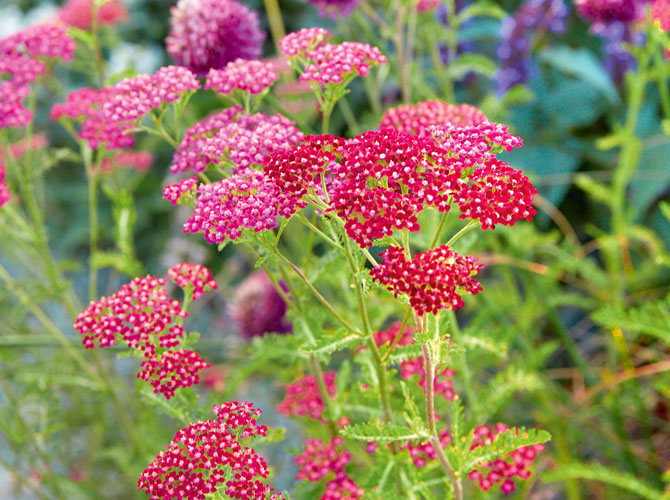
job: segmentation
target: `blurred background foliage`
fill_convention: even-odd
[[[430,51],[447,42],[439,10],[419,16],[416,55],[408,69],[413,102],[435,98],[448,99],[452,81],[454,101],[478,105],[491,120],[508,124],[526,145],[503,158],[527,173],[539,191],[535,222],[463,237],[457,251],[476,255],[485,263],[484,292],[468,300],[459,315],[468,358],[456,366],[455,386],[476,420],[478,410],[486,406],[491,424],[499,421],[545,428],[554,436],[533,477],[513,498],[625,500],[635,498],[661,498],[667,488],[670,459],[670,316],[669,285],[670,205],[663,204],[670,196],[670,140],[663,128],[658,88],[647,84],[634,131],[642,146],[638,163],[624,187],[626,195],[618,207],[611,187],[620,169],[617,136],[629,110],[625,81],[614,81],[604,66],[604,45],[569,3],[564,34],[544,33],[533,42],[529,82],[502,93],[496,91],[497,50],[504,15],[514,13],[522,2],[479,3],[487,14],[474,17],[458,30],[458,45],[469,48],[451,63],[436,67]],[[178,425],[129,392],[125,396],[141,445],[130,446],[105,391],[73,367],[35,319],[32,301],[16,304],[9,287],[0,290],[0,358],[4,398],[0,418],[0,462],[14,460],[26,475],[0,479],[1,498],[33,498],[41,481],[56,481],[67,498],[143,498],[134,488],[138,474],[158,450],[156,443],[168,443]],[[226,374],[219,388],[202,392],[205,403],[242,395],[266,410],[264,424],[289,427],[288,442],[270,445],[268,461],[276,467],[278,489],[291,487],[294,470],[287,453],[301,442],[297,426],[271,412],[281,397],[280,383],[291,382],[290,358],[276,365],[254,356],[261,339],[249,344],[237,334],[227,308],[237,284],[251,271],[251,258],[228,247],[221,254],[200,239],[180,236],[184,214],[160,198],[157,186],[166,185],[172,151],[152,137],[140,137],[136,148],[154,153],[154,167],[145,175],[133,173],[136,252],[146,272],[162,275],[168,267],[184,260],[203,263],[215,272],[221,289],[192,311],[190,328],[203,333],[198,350]],[[67,154],[70,144],[64,130],[47,120],[51,102],[61,102],[66,92],[86,84],[81,73],[60,68],[55,86],[41,92],[38,120],[62,155],[57,163],[44,163],[48,178],[44,188],[51,245],[82,299],[85,295],[87,254],[86,182],[81,165]],[[150,72],[171,61],[164,51],[171,2],[160,0],[126,0],[131,18],[116,31],[105,30],[106,54],[117,80],[129,66],[139,72]],[[345,105],[337,106],[330,129],[346,137],[378,126],[382,110],[399,104],[402,92],[398,69],[391,64],[372,78],[355,80]],[[287,32],[315,25],[331,28],[339,39],[365,41],[393,54],[392,34],[374,29],[360,8],[347,19],[320,18],[315,7],[296,0],[279,1]],[[49,16],[58,4],[35,0],[4,0],[0,6],[0,35]],[[71,332],[67,316],[37,282],[29,289],[57,325]],[[113,202],[103,197],[101,210],[102,248],[115,244]],[[305,127],[315,127],[319,120],[310,96],[288,96]],[[205,91],[192,99],[186,118],[189,124],[208,114],[216,100]],[[133,360],[113,361],[107,352],[101,362],[114,365],[120,374],[114,384],[133,386]],[[10,240],[1,240],[1,260],[21,273],[17,260],[29,266],[29,259],[14,253]],[[42,453],[60,456],[54,480],[29,473],[41,469]],[[113,268],[103,273],[101,290],[108,296],[128,277]],[[267,33],[265,55],[275,55],[262,1],[245,2],[258,11]],[[370,2],[382,12],[392,12],[398,3]],[[314,277],[316,286],[328,286],[327,272]],[[625,213],[624,227],[615,227],[614,212]],[[472,391],[464,395],[462,377],[469,377]],[[244,375],[250,374],[266,383],[244,382]],[[276,380],[278,365],[285,369]]]

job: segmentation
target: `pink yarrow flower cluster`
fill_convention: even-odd
[[[325,406],[320,394],[317,379],[311,375],[305,375],[285,388],[286,393],[285,397],[277,407],[277,411],[282,414],[288,416],[307,416],[327,424],[327,420],[323,415],[325,410]],[[323,376],[327,394],[331,397],[335,397],[337,391],[335,383],[336,376],[336,372],[325,372]]]
[[[196,173],[204,172],[210,164],[229,164],[236,168],[243,168],[261,164],[266,156],[296,144],[304,137],[292,121],[278,114],[268,116],[259,112],[253,115],[243,114],[241,108],[233,107],[214,114],[191,127],[178,147],[173,157],[173,163],[170,169],[172,173],[183,173],[189,171]]]
[[[282,55],[299,63],[303,66],[300,77],[300,81],[321,85],[338,84],[353,76],[366,76],[369,72],[371,66],[386,63],[386,58],[378,48],[358,42],[346,42],[339,44],[331,44],[323,43],[330,32],[322,28],[310,28],[286,35],[279,43],[279,48]]]
[[[484,267],[471,256],[462,256],[452,250],[446,245],[441,246],[415,255],[408,260],[403,249],[395,246],[390,247],[381,254],[382,262],[370,271],[374,280],[387,287],[396,297],[405,293],[409,298],[410,304],[420,316],[429,312],[435,314],[442,309],[450,309],[454,310],[463,306],[463,301],[460,294],[463,290],[474,295],[481,291],[482,287],[473,277]]]
[[[654,0],[651,6],[651,18],[654,23],[658,25],[661,30],[666,32],[670,31],[670,0]],[[666,58],[668,53],[666,50]]]
[[[92,22],[92,0],[69,0],[58,10],[58,19],[68,25],[84,30],[90,30]],[[122,0],[108,0],[101,4],[97,10],[97,23],[99,26],[106,25],[114,25],[127,19],[128,13],[124,5]]]
[[[278,216],[290,217],[293,213],[290,207],[284,200],[276,185],[261,172],[248,169],[240,169],[235,175],[213,184],[201,184],[198,188],[194,213],[184,225],[183,233],[202,233],[206,241],[211,244],[220,244],[228,239],[233,240],[240,237],[244,228],[259,232],[277,227]]]
[[[0,207],[4,206],[4,205],[10,201],[11,195],[8,184],[5,180],[6,172],[6,168],[0,156]]]
[[[49,58],[60,58],[64,60],[71,60],[76,46],[75,42],[67,33],[64,27],[56,24],[41,24],[32,26],[0,40],[0,129],[26,126],[32,119],[32,112],[24,107],[23,102],[30,92],[29,84],[45,71],[42,61]]]
[[[199,382],[198,372],[210,366],[194,352],[183,349],[173,349],[180,345],[183,332],[181,322],[187,315],[179,301],[170,299],[165,288],[166,280],[150,276],[133,279],[113,295],[93,302],[77,316],[74,327],[83,336],[83,343],[86,349],[95,347],[96,343],[101,347],[115,345],[119,337],[131,348],[140,350],[146,359],[142,363],[138,377],[151,383],[156,393],[160,392],[169,400],[177,388],[190,386]],[[179,284],[190,284],[201,293],[199,286],[215,288],[216,284],[200,267],[182,264],[170,270],[169,275]]]
[[[78,132],[79,137],[87,142],[90,148],[95,149],[105,144],[107,150],[123,149],[134,145],[134,137],[127,132],[131,128],[127,125],[120,125],[107,119],[103,111],[103,106],[113,98],[117,92],[112,86],[100,89],[84,88],[72,92],[68,95],[65,103],[57,104],[52,107],[50,118],[55,121],[64,117],[82,122]]]
[[[163,189],[163,198],[171,202],[172,205],[177,205],[184,195],[190,194],[193,199],[195,198],[196,187],[199,179],[195,176],[194,177],[183,179],[176,183],[168,185]]]
[[[421,468],[425,467],[429,461],[434,461],[438,458],[432,443],[430,441],[426,442],[411,442],[400,448],[408,450],[413,463],[416,467]],[[440,433],[440,445],[444,448],[450,444],[452,440],[448,430],[442,430]]]
[[[379,129],[392,128],[421,136],[430,135],[429,127],[449,124],[457,126],[477,125],[488,120],[484,114],[474,106],[468,104],[452,105],[440,100],[429,100],[413,105],[404,105],[388,109],[381,118]]]
[[[262,411],[253,407],[252,403],[235,401],[212,407],[217,417],[215,421],[209,420],[194,423],[177,432],[166,451],[161,451],[141,475],[137,487],[151,496],[151,500],[204,500],[207,495],[220,490],[229,497],[241,500],[279,500],[283,497],[262,481],[269,475],[266,461],[252,448],[244,444],[250,438],[266,436],[267,427],[255,423]]]
[[[178,66],[167,66],[161,68],[154,74],[145,74],[121,81],[113,86],[114,92],[110,100],[104,104],[103,109],[105,118],[117,124],[132,124],[146,115],[154,108],[158,108],[165,103],[171,103],[175,101],[188,91],[194,91],[200,88],[200,84],[196,76],[186,68]]]
[[[288,58],[304,58],[306,54],[317,47],[330,36],[329,31],[323,28],[317,27],[312,28],[304,28],[296,32],[290,33],[285,36],[278,42],[280,54]]]
[[[272,64],[257,60],[249,61],[239,58],[234,61],[229,62],[224,69],[211,69],[208,74],[205,89],[214,89],[218,94],[225,95],[231,94],[234,90],[238,90],[252,94],[259,94],[272,85],[279,77],[275,71]]]
[[[532,475],[530,468],[535,458],[545,448],[541,443],[536,445],[520,447],[501,458],[481,464],[468,475],[469,479],[476,481],[482,490],[487,491],[496,484],[500,483],[500,490],[506,495],[515,491],[514,478],[527,479]],[[484,425],[479,426],[475,429],[473,442],[470,448],[472,450],[490,443],[494,443],[498,435],[510,429],[503,424],[497,424],[493,429]],[[488,472],[484,473],[487,468]]]
[[[357,500],[363,497],[365,491],[359,487],[343,469],[351,460],[350,454],[341,448],[343,441],[341,437],[334,437],[328,445],[322,441],[314,439],[308,439],[305,443],[305,450],[294,460],[299,467],[296,477],[297,480],[306,480],[312,482],[319,482],[327,478],[326,488],[319,500],[340,500],[344,499]]]
[[[171,9],[171,30],[166,42],[167,51],[179,64],[187,67],[198,74],[204,75],[211,69],[221,69],[229,62],[239,58],[247,60],[258,59],[262,53],[262,44],[265,38],[265,33],[260,27],[257,13],[246,6],[234,0],[179,0],[176,6]]]
[[[185,290],[192,288],[191,300],[198,300],[207,290],[217,289],[217,283],[214,279],[210,270],[200,264],[183,263],[175,266],[168,271],[168,277],[172,279],[179,287]]]

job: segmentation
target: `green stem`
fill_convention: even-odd
[[[88,188],[89,229],[89,301],[95,301],[98,297],[98,268],[96,262],[97,258],[99,234],[97,185],[99,165],[99,160],[94,167],[91,158],[93,152],[84,144],[82,154],[84,159]]]
[[[319,361],[314,354],[310,354],[310,364],[316,379],[320,395],[323,402],[326,414],[328,418],[329,428],[335,437],[338,433],[337,425],[334,418],[330,396],[328,393],[324,378],[324,374]]]
[[[439,239],[439,237],[448,217],[449,212],[445,212],[442,216],[439,223],[438,227],[432,240],[429,249],[435,248],[436,243]]]
[[[457,367],[461,380],[463,381],[465,393],[471,406],[472,413],[476,421],[479,421],[481,417],[481,412],[479,406],[479,402],[475,395],[475,391],[473,387],[471,374],[467,362],[467,358],[465,352],[460,352],[456,357]],[[454,311],[450,309],[446,311],[451,327],[452,340],[454,337],[456,344],[460,339],[460,328]]]
[[[446,245],[450,247],[461,237],[467,233],[474,228],[479,226],[479,222],[475,220],[471,220],[467,225],[462,228],[447,241]]]
[[[296,215],[298,220],[302,223],[312,231],[317,234],[323,239],[331,245],[341,251],[344,251],[343,247],[338,243],[324,233],[319,229],[302,214],[298,212]]]
[[[285,36],[286,32],[281,14],[281,10],[277,0],[264,0],[264,3],[267,14],[271,32],[275,46],[278,46],[279,41]]]
[[[94,44],[92,49],[93,51],[98,79],[101,87],[105,86],[104,67],[104,60],[102,56],[101,47],[99,36],[98,11],[99,7],[98,2],[94,0],[91,4],[91,31],[93,38]]]
[[[389,347],[387,351],[382,358],[382,362],[386,362],[398,343],[408,322],[411,314],[413,310],[410,305],[407,310],[402,322],[398,333],[392,343]]]

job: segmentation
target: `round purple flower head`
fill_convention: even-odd
[[[247,277],[238,287],[230,307],[231,316],[236,320],[239,330],[245,337],[250,338],[268,333],[289,333],[292,329],[292,325],[286,321],[285,315],[287,306],[282,297],[274,287],[265,271],[258,270]],[[286,287],[281,283],[282,289],[286,291]]]
[[[260,28],[257,14],[246,6],[233,0],[179,0],[176,6],[171,9],[171,31],[166,41],[168,53],[180,64],[199,74],[205,74],[211,69],[221,69],[229,62],[238,59],[259,59],[265,34]]]

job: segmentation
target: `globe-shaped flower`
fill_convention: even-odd
[[[211,69],[221,69],[229,62],[238,59],[256,59],[260,57],[265,34],[260,28],[257,14],[246,6],[233,0],[179,0],[176,6],[171,9],[171,32],[166,41],[168,53],[179,63],[200,74],[204,74]]]

